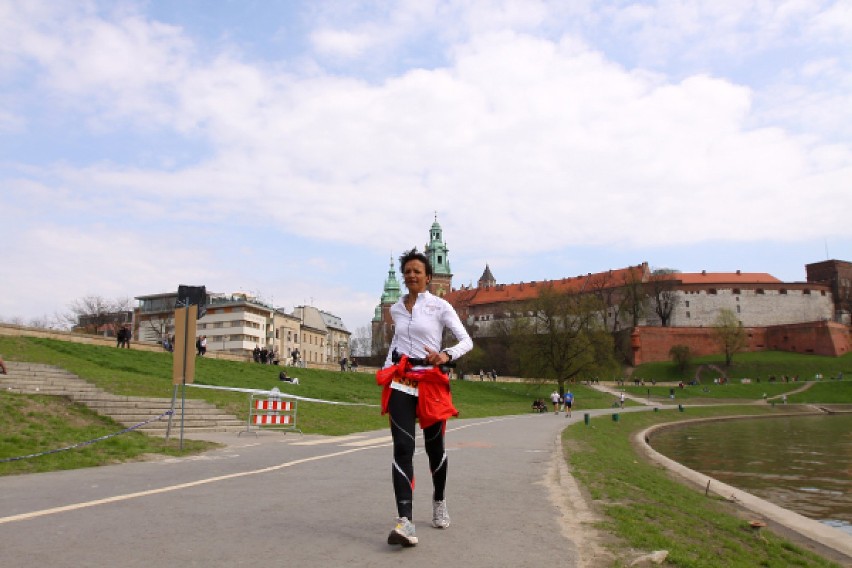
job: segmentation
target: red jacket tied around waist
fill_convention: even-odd
[[[413,371],[406,356],[402,356],[398,363],[378,371],[376,375],[377,384],[383,387],[381,407],[382,416],[388,412],[388,403],[392,389],[390,385],[394,378],[402,378],[418,382],[418,389],[417,414],[421,428],[426,428],[436,423],[459,415],[458,410],[453,406],[448,376],[435,367],[429,369]]]

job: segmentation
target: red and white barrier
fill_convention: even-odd
[[[269,414],[265,415],[254,415],[253,423],[257,425],[292,424],[293,420],[291,415],[274,415]]]
[[[293,410],[293,401],[267,400],[258,400],[260,399],[254,401],[255,405],[255,409],[269,411],[283,411],[288,412]]]
[[[298,402],[292,399],[282,400],[283,396],[277,388],[267,393],[252,393],[250,397],[248,418],[245,432],[257,432],[261,426],[267,426],[276,429],[301,432],[296,423]]]

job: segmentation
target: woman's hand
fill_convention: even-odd
[[[428,356],[425,357],[426,362],[432,365],[436,366],[445,364],[449,362],[450,358],[448,354],[442,351],[438,352],[433,350],[428,347],[424,346]]]

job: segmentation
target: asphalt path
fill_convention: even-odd
[[[391,441],[387,429],[337,438],[265,431],[255,435],[218,434],[228,446],[199,455],[67,471],[0,478],[0,566],[100,567],[213,566],[271,565],[300,567],[371,566],[404,566],[408,568],[463,565],[468,568],[541,565],[556,561],[567,567],[592,566],[581,539],[564,530],[564,516],[572,510],[553,468],[562,458],[557,436],[566,425],[584,419],[582,410],[569,419],[552,413],[450,421],[446,442],[450,469],[446,496],[452,524],[445,530],[431,528],[431,481],[420,433],[415,461],[416,483],[414,511],[419,546],[407,549],[385,543],[394,522],[395,510],[391,481]],[[612,411],[589,411],[594,416]]]

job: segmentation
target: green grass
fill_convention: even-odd
[[[3,433],[0,443],[0,459],[13,458],[57,450],[120,432],[126,428],[62,397],[1,393],[0,398],[0,429]],[[69,450],[0,464],[0,475],[31,473],[80,468],[143,459],[149,454],[179,455],[179,441],[173,439],[168,442],[136,432],[127,432],[122,434]],[[184,451],[193,453],[214,447],[212,443],[188,440],[184,442]]]
[[[759,538],[752,534],[745,518],[738,515],[732,504],[687,487],[673,480],[659,467],[639,457],[630,442],[630,434],[653,424],[687,418],[732,414],[760,414],[772,411],[766,406],[746,406],[731,408],[691,408],[686,416],[674,411],[622,414],[619,423],[604,417],[593,419],[588,427],[580,424],[568,428],[563,434],[563,443],[573,473],[589,492],[598,510],[605,517],[599,527],[612,536],[611,551],[619,558],[614,565],[627,566],[631,558],[657,549],[670,551],[665,565],[692,567],[782,567],[795,566],[814,567],[835,565],[767,531]]]
[[[117,394],[169,398],[173,395],[172,372],[172,357],[171,353],[126,350],[46,339],[23,337],[0,337],[0,352],[9,360],[49,363],[59,366],[110,392]],[[284,392],[315,399],[373,405],[379,404],[380,392],[373,374],[297,368],[286,368],[288,375],[298,377],[301,383],[297,386],[278,381],[279,367],[251,363],[199,358],[196,362],[195,383],[224,387],[265,390],[277,387]],[[511,383],[468,381],[453,381],[452,386],[454,401],[462,416],[467,418],[527,413],[534,398],[546,398],[555,387],[552,383]],[[379,414],[378,408],[370,406],[338,406],[303,401],[299,403],[298,425],[304,432],[331,435],[338,435],[386,427],[387,419]],[[185,390],[187,398],[203,399],[243,419],[248,417],[248,394],[189,387]],[[602,408],[610,406],[613,398],[592,389],[579,385],[574,387],[578,408]]]
[[[729,383],[722,385],[708,384],[704,383],[699,385],[686,385],[682,388],[670,385],[662,386],[652,386],[648,384],[638,387],[630,385],[624,387],[627,392],[646,399],[650,391],[651,401],[660,402],[678,402],[699,403],[703,401],[709,401],[716,402],[720,400],[739,401],[756,401],[762,399],[764,393],[769,398],[776,397],[807,385],[803,382],[789,383],[763,383],[757,384],[744,384]],[[671,401],[669,394],[672,387],[675,392],[675,400]],[[841,383],[849,383],[849,381],[841,381]],[[852,395],[848,400],[852,401]]]
[[[805,392],[794,394],[788,397],[788,402],[793,403],[847,404],[852,403],[852,380],[844,380],[842,381],[821,381],[816,383],[809,389]]]
[[[791,377],[798,376],[800,380],[813,380],[816,373],[820,373],[827,379],[838,376],[842,371],[844,377],[852,379],[852,351],[840,357],[832,357],[773,351],[737,353],[730,368],[725,368],[724,356],[718,355],[695,358],[683,373],[679,371],[673,362],[668,361],[642,364],[635,369],[633,375],[647,380],[654,379],[658,381],[691,381],[700,365],[715,365],[723,369],[730,378],[760,378],[763,383],[772,375],[780,379],[785,375]],[[702,375],[703,382],[711,381],[719,373],[708,368]]]

